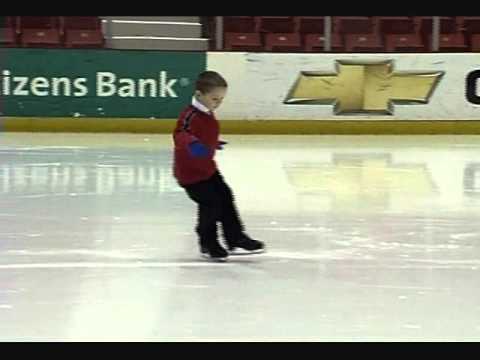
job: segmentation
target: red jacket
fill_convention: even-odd
[[[208,179],[217,171],[217,167],[214,158],[218,144],[219,132],[219,124],[213,113],[207,113],[203,112],[191,105],[190,105],[181,112],[173,134],[174,146],[174,175],[180,185],[187,185]],[[195,157],[190,153],[188,145],[195,141],[198,141],[209,148],[209,153],[207,157]]]

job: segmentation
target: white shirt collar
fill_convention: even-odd
[[[196,107],[199,110],[206,113],[211,114],[211,111],[205,106],[201,103],[194,97],[193,96],[192,102],[192,106]]]

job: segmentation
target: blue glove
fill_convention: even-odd
[[[208,156],[209,152],[208,148],[204,145],[201,143],[197,141],[195,141],[189,144],[189,149],[191,153],[194,157],[204,157]]]
[[[229,143],[228,142],[220,140],[218,142],[217,149],[219,150],[223,150],[224,148],[223,144],[224,145]]]

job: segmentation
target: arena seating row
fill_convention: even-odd
[[[331,52],[432,52],[432,16],[332,16]],[[224,50],[229,51],[305,52],[324,52],[324,31],[325,17],[321,16],[224,16]],[[105,43],[100,17],[94,16],[4,16],[0,18],[0,46],[15,47],[104,47]],[[480,52],[480,16],[452,16],[440,18],[439,52]]]
[[[92,47],[96,48],[103,47],[105,42],[101,24],[101,18],[94,16],[4,16],[0,18],[0,46],[9,47],[65,47],[69,48],[76,47]]]
[[[431,45],[433,16],[343,16],[333,16],[332,21],[332,27],[331,46],[332,52],[428,52],[432,51]],[[226,16],[224,20],[224,50],[231,51],[267,51],[290,52],[324,52],[324,25],[325,17],[321,16]],[[480,51],[480,17],[454,16],[440,18],[439,52],[459,52]]]

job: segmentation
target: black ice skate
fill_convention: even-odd
[[[201,256],[210,260],[215,261],[223,262],[227,261],[228,255],[228,253],[220,244],[216,243],[214,244],[209,246],[203,245],[202,244],[200,248]]]
[[[263,242],[257,240],[251,239],[248,235],[243,235],[240,239],[232,243],[228,243],[228,251],[230,255],[242,255],[257,254],[265,252],[265,246]]]

